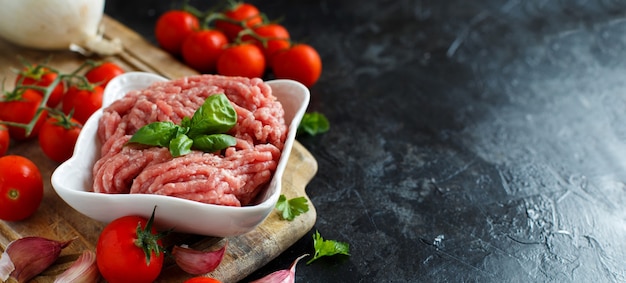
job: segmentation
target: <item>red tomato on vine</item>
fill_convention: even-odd
[[[107,281],[112,283],[119,282],[148,283],[152,282],[157,278],[161,271],[163,265],[164,255],[161,240],[162,235],[158,233],[152,225],[154,214],[148,219],[138,216],[129,216],[121,217],[109,223],[102,231],[97,242],[96,251],[96,260],[100,273]]]
[[[182,55],[185,63],[197,71],[203,73],[211,73],[215,71],[218,58],[226,45],[228,44],[228,40],[224,34],[221,31],[208,29],[195,32],[188,36],[183,43],[182,48]]]
[[[89,117],[95,112],[102,107],[103,91],[103,87],[96,85],[90,85],[86,86],[71,86],[68,90],[62,102],[62,111],[68,116],[73,111],[72,117],[82,124],[85,124]]]
[[[46,156],[57,162],[64,162],[72,156],[77,139],[82,127],[78,121],[62,115],[54,115],[46,120],[40,130],[38,138],[40,147]]]
[[[124,73],[124,69],[118,65],[112,62],[105,62],[96,65],[90,69],[85,73],[85,77],[90,83],[99,85],[103,88],[105,88],[109,81],[115,77]]]
[[[250,27],[250,28],[262,23],[263,19],[257,7],[248,3],[236,3],[235,5],[227,9],[223,14],[227,19],[223,20],[216,20],[215,25],[216,28],[224,32],[228,39],[231,40],[235,39],[239,33],[243,30],[243,26]]]
[[[10,143],[10,137],[8,128],[2,124],[0,124],[0,157],[5,155],[8,150]]]
[[[24,89],[22,90],[17,90],[4,96],[3,100],[0,100],[0,120],[8,122],[20,123],[25,125],[30,123],[34,119],[38,112],[43,99],[38,92],[32,89]],[[29,135],[27,135],[25,128],[14,126],[8,126],[10,136],[16,140],[24,140],[29,138],[36,137],[46,118],[47,112],[43,110],[36,121]]]
[[[272,63],[272,67],[276,78],[292,79],[298,81],[308,87],[310,87],[315,84],[321,75],[322,67],[321,59],[317,51],[312,46],[305,44],[296,44],[287,49],[283,50],[275,54]]]
[[[39,169],[34,163],[25,157],[14,155],[0,156],[0,219],[8,221],[17,221],[25,219],[32,215],[39,207],[43,197],[43,180]]]
[[[257,77],[262,77],[266,67],[265,59],[260,48],[253,44],[248,43],[246,44],[241,44],[232,46],[225,49],[220,56],[217,62],[217,70],[218,74],[228,76],[240,76],[252,78]]]
[[[192,33],[200,29],[199,21],[196,16],[188,12],[180,10],[170,10],[160,16],[157,20],[155,27],[155,33],[156,39],[160,47],[172,54],[179,55],[181,52],[182,45],[186,37]]]
[[[47,68],[39,65],[28,65],[19,73],[16,79],[16,85],[20,84],[24,86],[32,86],[47,87],[53,83],[57,78],[59,74]],[[55,108],[61,101],[65,91],[65,84],[61,80],[53,89],[46,104],[48,107]],[[43,98],[44,93],[37,91]]]
[[[290,35],[287,29],[283,26],[279,24],[273,23],[257,26],[253,28],[253,32],[263,40],[260,40],[249,35],[242,38],[243,41],[247,41],[252,40],[262,50],[269,68],[269,62],[272,62],[274,56],[279,50],[290,48]]]

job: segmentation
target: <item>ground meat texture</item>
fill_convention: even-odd
[[[184,198],[206,203],[234,206],[250,205],[261,190],[266,187],[274,173],[285,141],[287,130],[282,106],[271,93],[271,88],[261,80],[213,75],[198,75],[155,84],[143,90],[130,92],[104,109],[97,134],[102,144],[101,157],[95,164],[93,170],[93,191],[101,193],[143,193],[158,194]],[[237,144],[218,153],[207,153],[196,151],[174,159],[166,148],[128,145],[127,141],[141,127],[154,121],[170,121],[178,124],[185,116],[191,117],[207,97],[218,93],[224,93],[237,112],[238,122],[228,133],[237,139]]]

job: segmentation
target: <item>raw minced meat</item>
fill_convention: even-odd
[[[100,193],[145,193],[167,195],[208,203],[233,206],[249,205],[256,196],[269,182],[277,166],[285,140],[287,131],[282,106],[271,93],[271,88],[260,79],[253,79],[212,75],[198,75],[165,82],[156,83],[146,89],[130,92],[104,109],[97,133],[98,139],[102,142],[101,157],[95,164],[93,170],[94,181],[93,190]],[[219,93],[224,93],[237,113],[238,122],[228,133],[237,139],[237,144],[218,153],[207,153],[196,151],[186,155],[174,158],[166,148],[127,144],[131,136],[144,125],[158,121],[169,121],[179,124],[184,116],[191,117],[207,97]]]

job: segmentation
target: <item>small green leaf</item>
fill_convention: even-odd
[[[177,131],[177,132],[174,137],[174,138],[178,137],[180,135],[187,135],[190,129],[189,127],[180,125],[182,126],[178,126]]]
[[[218,133],[225,133],[233,127],[237,122],[237,115],[235,109],[233,108],[225,94],[222,93],[209,96],[198,110],[197,109],[190,121],[190,130],[188,134],[192,139],[203,134]]]
[[[312,136],[323,133],[327,132],[329,130],[330,126],[328,119],[321,113],[317,112],[311,112],[309,113],[305,113],[299,125],[297,130],[297,134],[300,135],[305,133]]]
[[[168,147],[170,142],[177,134],[179,130],[179,126],[171,122],[154,122],[140,128],[131,138],[129,141],[131,143],[137,143],[146,145],[155,146]]]
[[[227,148],[236,144],[236,139],[230,135],[224,134],[213,134],[209,135],[203,135],[193,138],[193,147],[197,149],[201,150],[205,152],[213,152],[221,150]]]
[[[313,236],[315,253],[313,258],[309,260],[306,264],[309,264],[318,259],[324,256],[330,256],[339,254],[348,255],[349,257],[349,245],[348,243],[331,240],[324,240],[317,230]]]
[[[294,198],[287,200],[284,195],[280,195],[279,199],[276,205],[276,209],[281,212],[281,217],[286,220],[291,221],[295,219],[299,215],[308,211],[309,211],[309,208],[306,197],[300,197]]]
[[[185,155],[191,152],[191,148],[194,142],[187,135],[183,134],[180,134],[173,139],[172,139],[169,145],[169,150],[173,157],[178,157],[184,155]]]
[[[181,126],[183,127],[190,128],[191,126],[191,118],[190,118],[186,116],[182,118],[181,122]]]

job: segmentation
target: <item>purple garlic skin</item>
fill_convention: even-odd
[[[41,237],[25,237],[11,242],[2,256],[0,262],[4,262],[6,256],[14,267],[9,276],[19,282],[27,282],[45,270],[57,260],[63,248],[67,247],[73,240],[66,241],[62,242]]]

